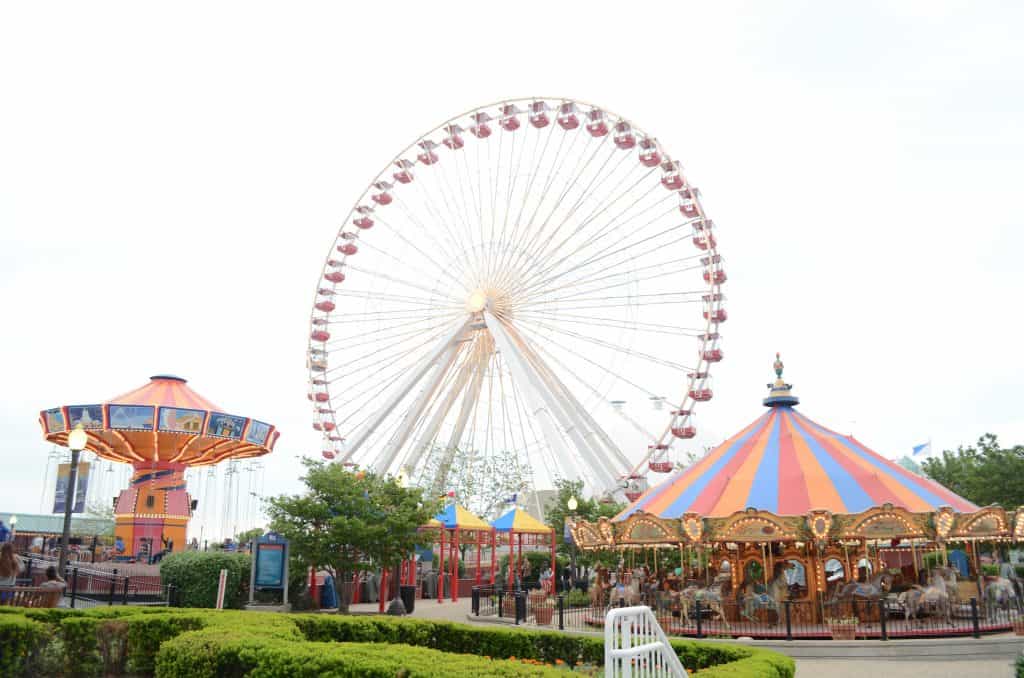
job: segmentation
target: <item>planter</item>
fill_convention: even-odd
[[[854,640],[856,636],[856,625],[830,625],[829,627],[833,640]]]
[[[554,609],[548,606],[546,607],[538,607],[533,610],[536,624],[541,625],[549,625],[552,620]]]
[[[1013,621],[1013,630],[1016,636],[1024,636],[1024,619],[1017,619]]]
[[[515,604],[515,598],[511,596],[505,596],[502,602],[502,615],[505,617],[515,617],[516,613]]]

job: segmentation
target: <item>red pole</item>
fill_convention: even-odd
[[[360,573],[361,572],[357,570],[354,575],[352,586],[353,586],[352,601],[353,604],[358,604],[360,601],[360,590],[361,588],[359,584]],[[344,586],[344,581],[341,585]]]
[[[496,531],[492,526],[491,531],[491,559],[490,582],[491,587],[495,584],[497,559],[496,557],[497,535]]]
[[[481,579],[481,574],[480,570],[481,564],[481,550],[482,552],[481,534],[480,530],[476,530],[476,535],[477,554],[476,563],[475,584],[479,586]]]
[[[550,589],[549,593],[553,595],[556,589],[555,582],[557,581],[556,566],[556,553],[555,532],[553,528],[550,535],[551,545],[551,572],[552,576],[549,581],[550,585]]]
[[[437,599],[439,604],[443,602],[444,596],[445,561],[444,555],[445,545],[445,529],[442,525],[441,531],[440,548],[440,559],[438,571],[438,594]]]
[[[459,529],[457,526],[453,533],[452,552],[453,550],[452,567],[452,573],[451,598],[452,602],[457,602],[459,582],[458,575],[458,567],[460,555],[459,546]]]
[[[385,599],[387,598],[388,580],[388,569],[384,568],[381,572],[380,590],[379,591],[378,612],[383,613],[385,609]]]

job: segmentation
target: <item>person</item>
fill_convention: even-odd
[[[553,581],[553,573],[550,566],[545,566],[540,576],[540,581],[541,589],[546,593],[550,595],[554,594]]]
[[[6,543],[10,538],[10,531],[3,522],[4,521],[0,520],[0,543]]]
[[[114,548],[116,555],[120,556],[124,555],[125,551],[125,544],[121,536],[116,536]]]
[[[50,565],[46,571],[46,581],[41,584],[39,588],[53,590],[54,594],[49,602],[49,607],[56,607],[64,600],[62,595],[66,587],[66,583],[58,574],[57,567]]]
[[[14,551],[12,542],[4,542],[0,548],[0,586],[8,587],[12,587],[16,585],[17,579],[22,567],[22,563]],[[13,592],[2,592],[0,595],[0,601],[5,602],[13,596]]]

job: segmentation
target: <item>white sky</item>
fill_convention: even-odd
[[[453,4],[444,11],[435,3],[243,3],[4,4],[0,12],[0,352],[0,509],[37,512],[47,451],[35,420],[40,409],[63,404],[100,402],[144,383],[150,374],[174,372],[227,411],[274,422],[283,435],[268,463],[266,493],[297,490],[300,454],[319,454],[306,395],[305,356],[309,311],[324,255],[352,202],[384,163],[415,137],[459,111],[508,96],[570,96],[607,106],[655,133],[700,187],[727,262],[730,321],[722,327],[726,359],[716,370],[716,399],[700,411],[705,433],[724,438],[757,416],[775,350],[781,350],[805,413],[894,457],[931,437],[937,449],[970,442],[989,430],[1008,443],[1024,442],[1024,418],[1018,407],[1024,364],[1019,345],[1022,234],[1020,157],[1024,157],[1024,10],[1007,3],[583,3]]]

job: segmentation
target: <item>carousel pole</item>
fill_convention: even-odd
[[[912,538],[910,541],[910,545],[911,549],[913,566],[914,570],[915,584],[919,584],[919,571],[916,552],[915,545],[915,540]]]
[[[768,569],[767,571],[768,564],[766,546],[764,542],[760,544],[762,552],[762,565],[763,577],[766,591],[768,587]]]
[[[452,584],[450,585],[451,597],[452,602],[457,602],[459,582],[458,577],[458,567],[460,555],[459,546],[459,529],[457,526],[453,532],[452,549]]]

